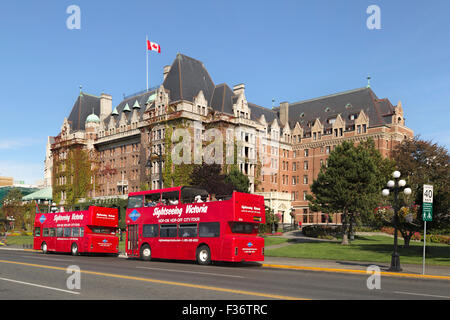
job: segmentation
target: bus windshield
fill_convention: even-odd
[[[132,196],[128,198],[128,203],[127,208],[139,208],[143,206],[143,195],[140,195],[136,196]]]

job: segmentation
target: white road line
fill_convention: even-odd
[[[0,280],[8,281],[10,282],[22,284],[32,286],[48,289],[52,290],[59,291],[67,293],[76,294],[80,294],[79,292],[66,290],[41,285],[25,282],[20,281],[4,278],[0,278]]]
[[[401,294],[412,295],[421,296],[430,297],[439,298],[450,299],[450,296],[445,296],[433,295],[417,293],[403,292],[396,291],[393,293]]]
[[[218,276],[227,277],[240,278],[244,278],[243,276],[229,275],[223,274],[209,273],[201,272],[189,271],[181,270],[167,269],[159,268],[141,267],[137,266],[136,268],[142,269],[146,269],[162,271],[177,272],[184,273],[188,273],[201,274]]]

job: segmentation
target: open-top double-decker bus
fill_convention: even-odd
[[[251,261],[264,261],[264,239],[257,236],[259,224],[265,223],[265,213],[264,198],[258,195],[235,192],[226,198],[218,200],[212,197],[204,190],[192,187],[175,187],[166,189],[129,193],[126,215],[127,233],[126,244],[126,252],[129,257],[137,257],[147,261],[153,258],[187,260],[195,260],[200,264],[208,264],[212,261],[228,261],[232,262]]]

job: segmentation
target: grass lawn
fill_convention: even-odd
[[[290,239],[285,238],[281,238],[273,237],[268,236],[270,237],[264,237],[265,243],[265,247],[266,247],[283,243],[288,241]]]
[[[265,249],[265,256],[319,259],[356,261],[379,262],[390,263],[391,257],[393,250],[393,238],[384,236],[368,236],[358,237],[347,246],[343,246],[339,243],[325,242],[298,243],[276,249]],[[450,246],[445,244],[427,243],[426,263],[430,265],[443,265],[450,266]],[[403,239],[399,236],[399,253],[401,263],[422,264],[423,243],[410,241],[410,248],[403,248]],[[269,240],[266,237],[266,247],[275,243],[271,241],[279,240],[275,238]]]
[[[18,246],[22,246],[23,244],[28,245],[33,245],[33,236],[8,236],[7,239],[7,244],[8,246],[13,245]]]

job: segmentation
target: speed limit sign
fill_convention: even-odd
[[[433,207],[432,202],[433,204],[433,186],[431,185],[424,185],[423,188],[423,194],[422,217],[423,221],[432,221]]]

